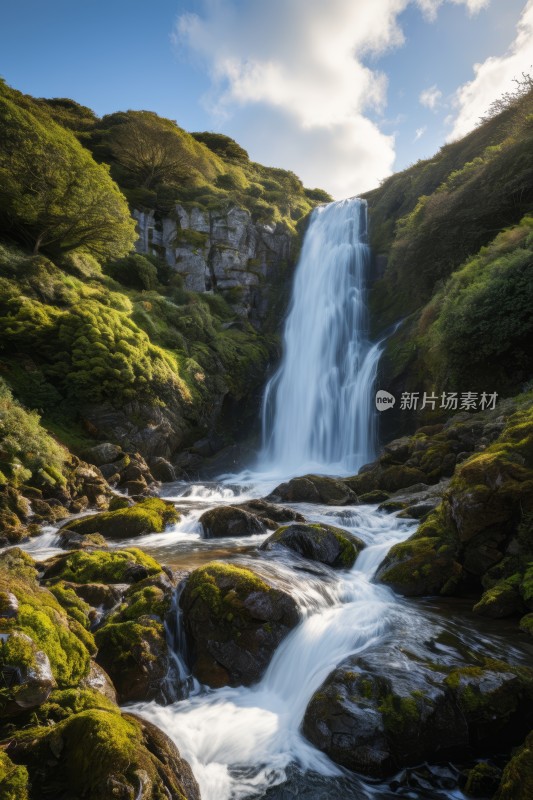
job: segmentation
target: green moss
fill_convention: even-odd
[[[385,729],[390,736],[397,738],[404,736],[409,728],[417,723],[420,717],[420,713],[416,698],[412,696],[408,697],[402,697],[395,695],[389,694],[383,697],[378,708],[382,715]]]
[[[141,622],[134,621],[116,622],[110,622],[96,631],[95,638],[98,648],[113,653],[113,667],[114,671],[125,669],[138,662],[133,651],[140,651],[146,651],[146,638],[149,633],[156,637],[164,639],[164,627],[162,623],[145,617]],[[156,657],[144,652],[144,662],[156,659]]]
[[[51,580],[61,580],[76,583],[89,583],[93,582],[108,583],[122,583],[127,582],[127,571],[133,566],[138,565],[144,567],[149,575],[154,575],[161,572],[161,566],[151,557],[136,548],[129,548],[124,550],[116,550],[112,552],[101,551],[92,553],[74,551],[55,559],[46,572],[46,577]]]
[[[70,617],[74,619],[85,628],[89,630],[90,624],[88,616],[91,608],[89,604],[79,598],[71,587],[66,587],[62,581],[50,587],[50,590]]]
[[[49,659],[53,674],[59,686],[69,686],[74,684],[88,673],[90,660],[90,652],[94,652],[94,642],[91,635],[75,620],[69,617],[51,592],[38,586],[35,576],[27,573],[31,569],[24,559],[20,559],[21,567],[10,569],[8,564],[14,564],[15,558],[7,554],[7,563],[0,563],[0,591],[13,593],[17,598],[19,605],[17,617],[3,622],[3,632],[19,631],[29,637],[36,648],[45,652]],[[0,658],[0,665],[28,665],[32,663],[34,649],[18,637],[11,636],[1,645]]]
[[[493,800],[529,800],[533,795],[533,734],[529,734],[524,743],[513,756],[505,768],[499,788]]]
[[[224,618],[230,609],[234,610],[239,607],[240,599],[245,597],[253,591],[264,592],[272,592],[272,588],[250,570],[219,562],[212,562],[193,571],[187,580],[187,589],[192,600],[200,598],[206,603],[214,616]],[[224,592],[219,586],[219,582],[231,584],[232,588]]]
[[[0,800],[29,800],[29,778],[27,770],[24,766],[15,765],[4,752],[0,749]]]
[[[130,507],[88,516],[67,523],[64,528],[84,535],[98,533],[110,538],[128,538],[154,532],[161,533],[167,525],[179,521],[180,515],[173,504],[157,498],[149,498]]]
[[[135,584],[126,592],[125,601],[109,618],[109,622],[118,622],[135,620],[144,615],[154,615],[163,620],[170,608],[171,602],[170,596],[157,586],[143,586],[139,588]]]

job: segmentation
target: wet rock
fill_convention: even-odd
[[[62,534],[69,530],[82,535],[99,533],[107,538],[119,539],[136,537],[155,532],[162,532],[168,524],[179,521],[180,516],[173,504],[158,498],[148,498],[131,507],[84,517],[67,523],[62,529]]]
[[[101,666],[95,662],[91,661],[90,669],[88,675],[80,681],[79,685],[80,689],[90,689],[98,692],[113,703],[117,703],[117,692],[109,676]]]
[[[260,499],[254,499],[236,506],[253,514],[264,522],[267,527],[272,528],[277,528],[279,523],[284,523],[292,521],[305,522],[304,516],[298,512],[290,508],[267,502],[266,500]]]
[[[357,497],[344,481],[323,476],[313,475],[307,475],[302,477],[292,479],[285,483],[279,485],[265,500],[273,502],[297,502],[320,503],[331,505],[346,505],[356,503]]]
[[[473,611],[479,615],[494,618],[502,618],[523,613],[526,609],[520,591],[520,578],[518,574],[510,578],[499,582],[485,592],[478,603],[474,605]]]
[[[204,532],[205,538],[215,538],[245,536],[260,534],[266,532],[266,527],[265,523],[253,514],[238,506],[219,506],[202,514],[199,520]]]
[[[308,739],[337,763],[355,771],[372,776],[385,776],[403,766],[437,758],[441,759],[466,749],[478,750],[488,746],[503,747],[533,720],[533,670],[514,666],[469,654],[469,662],[459,666],[435,661],[435,651],[419,643],[414,647],[396,644],[377,649],[362,657],[354,656],[347,659],[332,672],[310,701],[304,717],[303,730]]]
[[[176,480],[176,476],[174,468],[170,462],[160,456],[151,460],[150,465],[150,469],[153,476],[157,481],[166,482],[172,482]]]
[[[280,642],[299,621],[299,614],[296,602],[290,595],[270,585],[250,570],[215,561],[191,572],[180,599],[186,632],[191,648],[193,673],[201,682],[213,687],[227,685],[251,685],[260,679]]]
[[[322,563],[335,568],[351,568],[360,552],[365,546],[363,542],[349,532],[339,528],[323,524],[293,524],[288,526],[280,528],[262,544],[260,550],[272,550],[280,547],[289,549],[308,559]]]
[[[122,584],[129,584],[161,572],[161,566],[152,558],[135,547],[122,550],[92,552],[75,551],[50,558],[40,564],[42,571],[42,579],[47,582],[64,581],[68,583],[85,584],[101,583]]]

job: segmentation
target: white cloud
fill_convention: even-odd
[[[419,102],[424,106],[428,108],[433,111],[436,111],[442,97],[442,92],[438,89],[436,85],[434,85],[424,90],[423,90],[419,96]]]
[[[428,19],[433,20],[436,18],[439,7],[446,1],[444,0],[418,0],[418,4]],[[490,0],[449,0],[456,5],[465,5],[470,15],[475,14],[490,4]]]
[[[258,0],[238,3],[234,0],[204,0],[202,14],[185,13],[178,18],[174,34],[175,44],[200,58],[207,66],[212,79],[212,90],[206,103],[221,124],[231,118],[232,136],[239,125],[244,131],[243,143],[256,159],[292,169],[299,174],[307,185],[321,185],[337,197],[359,193],[374,186],[391,171],[395,156],[394,137],[387,135],[368,116],[369,111],[380,114],[386,104],[387,79],[385,75],[363,63],[363,57],[381,54],[402,44],[405,40],[397,18],[409,3],[416,3],[427,14],[434,14],[444,0],[358,0]],[[253,105],[255,115],[268,130],[260,149],[257,136],[250,142],[246,141],[245,109]],[[475,9],[485,4],[486,0],[447,0]],[[294,154],[289,161],[284,158],[290,152]],[[256,123],[247,119],[248,128]]]
[[[490,57],[483,62],[474,65],[475,78],[457,89],[454,101],[457,110],[449,140],[461,137],[474,128],[493,102],[506,92],[514,90],[513,78],[520,78],[522,72],[531,73],[533,62],[533,0],[527,0],[517,26],[516,37],[505,54],[498,57]]]
[[[414,142],[418,141],[426,132],[427,130],[427,126],[422,126],[424,127],[417,128],[415,132]]]

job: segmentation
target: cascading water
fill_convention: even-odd
[[[284,333],[282,363],[266,387],[263,405],[263,451],[261,457],[264,470],[286,475],[314,470],[324,473],[352,473],[373,457],[375,445],[375,418],[372,393],[381,347],[369,343],[365,288],[370,252],[367,242],[367,206],[364,200],[353,198],[319,207],[313,212],[296,272],[292,299]]]

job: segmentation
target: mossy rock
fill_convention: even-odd
[[[212,562],[193,571],[188,578],[180,600],[186,632],[191,647],[193,672],[201,682],[213,687],[225,685],[249,685],[259,680],[280,642],[299,621],[299,614],[296,602],[289,594],[270,585],[251,570],[219,562]]]
[[[374,777],[384,777],[404,767],[428,760],[441,759],[458,751],[482,751],[487,748],[507,748],[533,719],[533,670],[493,660],[464,649],[457,651],[449,642],[447,654],[436,650],[437,641],[420,641],[414,633],[397,641],[389,642],[361,656],[351,656],[335,668],[313,695],[304,714],[303,733],[312,743],[337,763],[352,770]]]
[[[130,507],[88,516],[68,522],[61,530],[66,531],[72,531],[84,535],[99,533],[108,539],[126,539],[140,536],[150,533],[162,533],[168,525],[179,521],[180,515],[173,504],[158,498],[148,498]]]
[[[504,769],[501,781],[493,800],[529,800],[533,795],[533,732],[527,736],[523,745],[518,749]]]
[[[252,513],[244,509],[237,506],[219,506],[202,514],[199,520],[206,538],[216,538],[257,535],[266,532],[266,527],[264,522]]]
[[[122,601],[105,620],[103,625],[94,633],[98,649],[97,662],[111,676],[121,703],[161,699],[164,695],[162,687],[170,668],[170,656],[164,626],[164,620],[171,607],[175,587],[164,572],[130,586],[125,593]]]
[[[0,749],[0,800],[29,800],[29,777],[26,767],[14,764],[6,754]]]
[[[374,504],[383,503],[389,500],[390,494],[389,492],[379,489],[378,489],[358,495],[358,499],[360,504]]]
[[[134,583],[161,572],[161,566],[153,558],[136,548],[129,548],[122,550],[90,552],[75,551],[62,555],[53,557],[44,562],[43,580],[52,582],[63,581],[82,584],[91,583]]]
[[[520,621],[520,629],[531,636],[533,636],[533,612],[522,617]]]
[[[349,532],[340,528],[320,523],[321,524],[294,524],[280,528],[262,544],[260,550],[272,550],[278,547],[286,548],[297,553],[305,558],[322,563],[337,569],[342,568],[348,569],[353,566],[357,557],[365,545],[360,539]]]
[[[453,594],[461,579],[463,570],[457,559],[457,548],[452,534],[447,527],[447,522],[441,509],[420,526],[417,532],[406,541],[393,546],[379,567],[376,576],[378,580],[390,586],[397,592],[406,596],[413,596],[439,594]]]
[[[0,592],[15,595],[18,606],[15,613],[0,620],[0,631],[9,635],[2,643],[0,653],[0,668],[5,669],[17,669],[19,678],[8,691],[6,699],[13,712],[15,706],[26,707],[39,702],[43,693],[48,694],[55,684],[61,687],[76,685],[89,671],[90,657],[95,651],[94,639],[81,622],[79,607],[74,611],[75,603],[72,599],[72,608],[62,606],[49,590],[38,585],[34,561],[26,554],[16,548],[0,555]]]
[[[163,800],[169,796],[180,800],[200,800],[199,789],[189,766],[169,738],[153,725],[131,714],[121,714],[118,708],[89,708],[73,714],[51,726],[41,726],[24,729],[11,736],[7,748],[8,755],[15,763],[26,765],[32,786],[38,786],[41,793],[70,800],[89,797],[93,800],[113,800],[117,797],[141,800]]]
[[[514,615],[519,614],[525,610],[523,601],[519,591],[520,581],[520,575],[515,575],[500,582],[491,588],[485,591],[480,600],[473,608],[474,613],[484,616],[495,618],[502,618]]]
[[[484,762],[480,762],[468,772],[466,783],[463,790],[467,796],[483,798],[492,797],[497,789],[502,776],[502,771],[494,765]]]

